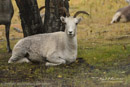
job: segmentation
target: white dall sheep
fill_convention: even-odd
[[[9,59],[8,63],[12,63],[16,62],[17,63],[34,61],[37,62],[44,62],[42,61],[46,60],[48,61],[44,64],[47,66],[54,66],[62,64],[71,63],[75,61],[77,57],[77,25],[81,20],[81,18],[76,18],[76,14],[75,17],[60,17],[61,20],[64,24],[65,22],[65,32],[57,32],[53,33],[41,34],[31,36],[24,38],[19,41],[18,42],[14,47],[11,58]],[[77,13],[79,14],[78,11]]]
[[[112,24],[116,22],[122,21],[120,22],[126,22],[130,21],[130,5],[127,6],[123,8],[118,9],[115,15],[114,15],[112,20],[111,23]]]

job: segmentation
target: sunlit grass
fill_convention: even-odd
[[[79,57],[83,57],[89,64],[96,66],[101,66],[99,67],[106,66],[113,66],[119,63],[119,65],[121,61],[125,59],[128,59],[130,51],[130,43],[129,45],[125,45],[126,48],[124,48],[124,45],[117,44],[111,45],[112,44],[108,45],[104,45],[95,43],[91,44],[93,45],[95,44],[94,48],[93,46],[89,47],[90,46],[84,47],[80,47],[79,45],[79,52],[78,50]]]

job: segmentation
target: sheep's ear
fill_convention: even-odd
[[[61,16],[60,19],[62,22],[63,23],[65,23],[65,17]]]
[[[81,17],[79,18],[77,18],[76,24],[77,24],[84,18]]]

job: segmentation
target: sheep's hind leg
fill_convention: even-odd
[[[20,58],[22,57],[11,57],[8,62],[9,63],[25,63],[23,62],[29,63],[30,62],[26,57]]]
[[[25,63],[23,62],[29,63],[30,62],[26,57],[22,58],[16,57],[11,57],[8,62],[9,63]]]
[[[49,66],[56,66],[61,64],[65,64],[67,62],[63,59],[59,58],[48,58],[46,59],[50,62],[46,62],[46,64],[44,65]]]
[[[27,57],[27,52],[24,51],[25,49],[22,50],[22,48],[15,48],[13,51],[12,55],[8,62],[9,63],[20,63],[27,62],[28,64],[29,60],[25,57]]]
[[[20,59],[22,59],[17,56],[13,56],[9,59],[8,63],[14,63],[20,60]]]
[[[19,60],[15,63],[29,63],[30,62],[27,58],[23,58]]]

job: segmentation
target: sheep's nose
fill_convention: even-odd
[[[69,34],[72,34],[72,31],[69,31]]]

